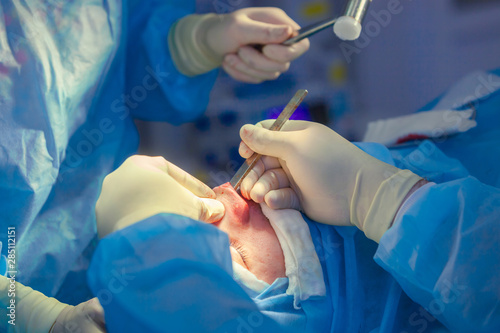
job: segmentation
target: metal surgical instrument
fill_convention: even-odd
[[[297,35],[288,39],[281,44],[286,45],[291,45],[297,42],[329,27],[333,25],[335,34],[342,40],[354,40],[358,38],[361,32],[361,25],[366,14],[368,8],[372,0],[348,0],[343,13],[340,17],[327,19],[297,30]]]
[[[309,91],[303,89],[299,89],[280,114],[269,130],[274,131],[279,131],[294,112],[305,97]],[[242,181],[248,174],[260,159],[262,155],[255,152],[251,157],[248,158],[238,170],[231,180],[230,183],[237,192],[240,186]]]

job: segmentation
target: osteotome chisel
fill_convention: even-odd
[[[285,123],[291,116],[308,93],[307,90],[301,89],[296,92],[296,93],[280,114],[269,130],[274,131],[278,131],[282,128]],[[236,191],[237,191],[242,181],[248,174],[259,160],[262,154],[255,153],[250,157],[248,158],[238,170],[231,180],[230,183]]]

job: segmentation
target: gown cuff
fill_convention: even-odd
[[[423,178],[407,170],[401,170],[381,183],[370,206],[363,226],[363,230],[366,236],[378,243],[383,235],[389,228],[405,197],[415,184]]]
[[[70,306],[60,302],[54,298],[48,297],[41,293],[21,284],[17,282],[15,284],[15,304],[16,318],[15,325],[10,325],[8,332],[44,333],[49,332],[57,318],[64,308]],[[1,276],[0,289],[5,290],[9,288],[10,281],[7,277]],[[2,296],[2,303],[9,304],[11,301],[6,292]]]
[[[218,23],[220,19],[217,15],[213,14],[198,15],[194,14],[185,17],[174,23],[169,32],[168,39],[168,43],[172,59],[177,69],[183,74],[187,76],[194,76],[208,72],[218,67],[222,64],[223,56],[218,54],[206,45],[206,31],[212,26]]]

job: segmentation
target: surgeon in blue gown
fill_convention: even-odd
[[[249,294],[233,280],[227,238],[216,228],[183,216],[162,213],[143,218],[137,223],[111,233],[99,244],[88,273],[89,283],[105,309],[107,328],[111,333],[145,329],[149,332],[175,331],[182,332],[273,332],[280,331],[335,332],[497,332],[500,328],[500,170],[496,164],[500,155],[500,70],[483,75],[487,81],[469,81],[467,90],[452,98],[454,108],[460,109],[472,101],[477,111],[477,127],[466,132],[434,142],[428,141],[390,150],[378,144],[358,144],[359,149],[319,123],[289,122],[281,133],[250,125],[243,126],[241,133],[243,143],[240,152],[245,158],[253,151],[277,157],[284,168],[270,169],[262,168],[242,186],[242,193],[276,208],[292,207],[298,202],[305,215],[317,221],[308,220],[309,229],[321,263],[327,290],[326,296],[303,301],[299,309],[294,308],[284,285],[277,282],[260,295]],[[121,283],[119,290],[110,291],[109,286],[118,279]],[[449,95],[445,95],[424,108],[428,110]],[[272,171],[280,183],[270,182],[268,176]],[[490,82],[488,88],[480,82]],[[483,89],[481,96],[474,92]]]
[[[94,208],[103,178],[137,150],[138,134],[133,122],[134,118],[164,121],[177,124],[195,119],[205,108],[217,73],[213,68],[221,66],[237,80],[254,83],[274,78],[287,69],[291,61],[307,50],[308,40],[287,48],[278,44],[289,37],[299,26],[278,8],[246,8],[227,15],[187,16],[195,11],[195,1],[27,1],[0,2],[0,187],[3,269],[7,252],[7,227],[14,227],[16,236],[16,280],[63,302],[77,304],[88,299],[91,294],[86,286],[85,271],[96,243]],[[247,45],[263,44],[262,53]]]

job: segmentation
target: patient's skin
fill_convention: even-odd
[[[285,277],[285,266],[283,253],[278,239],[268,220],[263,214],[261,210],[260,205],[252,201],[248,201],[237,194],[230,184],[226,183],[218,187],[214,188],[218,200],[222,202],[225,207],[225,215],[223,219],[213,224],[220,229],[229,235],[231,245],[230,252],[233,260],[253,273],[257,278],[270,284],[272,284],[276,278]]]

